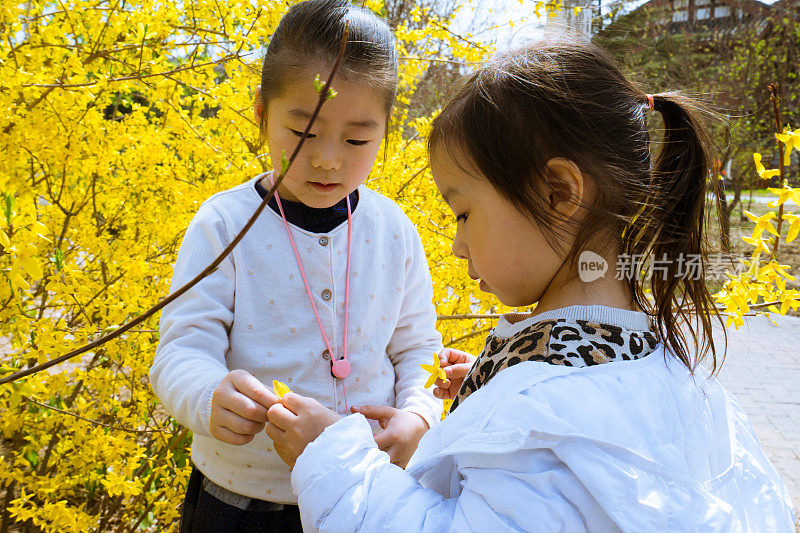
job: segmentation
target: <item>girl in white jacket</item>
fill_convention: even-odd
[[[696,114],[697,104],[678,93],[646,94],[627,80],[605,52],[590,43],[560,40],[537,42],[500,56],[464,80],[432,125],[429,143],[434,180],[457,219],[453,253],[469,262],[469,275],[508,306],[537,305],[535,313],[505,315],[493,330],[480,357],[453,351],[441,357],[447,378],[437,382],[436,396],[455,399],[446,420],[425,433],[406,470],[396,467],[374,443],[368,422],[360,413],[343,418],[309,398],[290,393],[269,409],[267,431],[281,457],[293,467],[292,482],[306,531],[793,531],[793,510],[784,485],[763,452],[741,407],[712,376],[718,365],[711,329],[711,319],[721,319],[704,282],[703,221],[709,160],[705,130]],[[651,163],[648,123],[657,111],[664,121],[663,144]]]

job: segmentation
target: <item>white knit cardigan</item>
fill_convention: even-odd
[[[150,373],[151,385],[169,413],[193,432],[192,458],[196,466],[214,483],[242,495],[282,503],[296,503],[290,484],[290,470],[272,449],[270,440],[263,432],[247,445],[233,447],[210,436],[210,408],[213,391],[231,369],[245,369],[270,387],[274,378],[286,383],[293,391],[313,398],[345,415],[345,407],[372,404],[388,405],[418,413],[433,427],[443,406],[424,386],[428,374],[419,367],[441,349],[441,337],[435,328],[436,316],[432,301],[432,284],[422,245],[414,226],[395,203],[362,185],[359,189],[360,198],[352,218],[352,242],[350,304],[347,358],[353,370],[345,381],[346,401],[339,381],[332,378],[325,347],[281,217],[267,208],[246,236],[214,272],[161,312],[161,338]],[[215,195],[202,204],[187,230],[176,262],[172,285],[173,291],[198,274],[236,235],[262,200],[253,186],[258,176],[241,185]],[[290,224],[324,328],[335,350],[340,352],[343,332],[347,236],[347,222],[326,234],[315,234]]]

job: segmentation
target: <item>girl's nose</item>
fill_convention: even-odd
[[[340,169],[341,165],[341,158],[339,155],[337,150],[331,145],[333,143],[328,143],[325,145],[317,145],[317,150],[310,159],[310,161],[313,167],[321,170],[330,171],[336,171]]]
[[[462,236],[460,231],[457,229],[452,245],[452,251],[455,256],[461,259],[469,259],[468,248],[465,243]]]

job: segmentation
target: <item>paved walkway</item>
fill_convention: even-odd
[[[748,317],[744,326],[736,330],[732,327],[728,328],[728,349],[726,359],[718,378],[736,397],[749,416],[758,437],[776,468],[780,472],[792,498],[796,511],[800,510],[800,318],[772,315],[779,326],[772,324],[767,317]],[[715,339],[720,347],[722,335],[721,329],[715,329]]]

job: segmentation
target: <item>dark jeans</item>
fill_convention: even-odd
[[[203,475],[197,468],[193,467],[181,513],[180,533],[247,533],[251,532],[302,533],[299,509],[296,505],[286,505],[282,510],[267,510],[265,505],[254,505],[255,501],[245,510],[219,500],[203,489]]]

